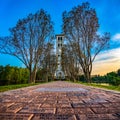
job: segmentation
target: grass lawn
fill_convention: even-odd
[[[77,83],[89,86],[91,86],[99,88],[103,88],[111,90],[120,91],[120,86],[115,86],[107,84],[100,84],[94,83],[88,84],[90,83],[77,82]]]
[[[9,90],[21,88],[31,86],[41,84],[39,83],[34,83],[32,84],[24,84],[12,85],[0,86],[0,92],[8,91]]]

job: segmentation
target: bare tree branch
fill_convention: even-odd
[[[88,2],[84,3],[80,6],[74,7],[71,11],[63,13],[63,31],[68,42],[70,44],[75,55],[77,55],[78,59],[84,73],[84,75],[87,81],[91,83],[92,62],[93,63],[96,57],[100,52],[100,51],[104,49],[108,43],[108,42],[110,38],[110,34],[108,33],[106,33],[102,36],[97,35],[97,33],[99,26],[98,20],[95,9],[91,8]]]

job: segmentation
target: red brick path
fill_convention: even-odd
[[[53,82],[39,85],[10,91],[6,92],[0,93],[0,120],[120,120],[120,93],[118,92],[107,91],[100,89],[94,88],[72,83],[59,81],[57,82]]]

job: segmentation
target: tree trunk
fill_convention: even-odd
[[[37,64],[35,64],[32,72],[32,82],[35,83],[37,70]]]
[[[32,70],[29,70],[29,78],[28,83],[32,83]]]
[[[75,75],[72,75],[73,82],[76,82],[76,78]]]
[[[29,69],[29,79],[28,83],[35,83],[36,76],[37,70],[35,67],[32,71],[32,69]]]
[[[32,82],[35,83],[37,70],[35,69],[33,72],[33,74],[32,79],[33,77]]]
[[[88,83],[91,83],[91,74],[88,70],[84,72],[84,74],[85,78]]]

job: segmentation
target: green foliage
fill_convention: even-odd
[[[117,72],[118,76],[120,76],[120,70],[119,68]]]
[[[120,76],[118,76],[118,74],[114,72],[109,73],[107,75],[107,80],[110,82],[108,83],[112,85],[119,86],[120,84]]]
[[[92,78],[93,83],[109,83],[108,78],[107,80],[107,76],[101,76],[97,75],[93,77]]]
[[[28,69],[24,68],[13,67],[9,65],[8,65],[4,67],[2,66],[0,66],[0,85],[4,85],[15,84],[23,84],[24,82],[24,84],[28,82],[29,74],[29,73]]]
[[[84,75],[80,75],[79,78],[80,81],[82,82],[86,82]]]
[[[107,75],[102,76],[98,75],[92,76],[92,83],[96,83],[99,84],[103,83],[108,84],[115,86],[120,86],[120,69],[118,69],[117,72],[112,72],[105,74]],[[85,84],[86,81],[84,75],[80,75],[79,78],[79,82],[84,82]]]
[[[100,76],[99,75],[97,76],[92,77],[92,81],[95,83],[109,83],[110,85],[119,86],[120,84],[120,69],[116,72],[111,72],[106,74],[108,75]]]

